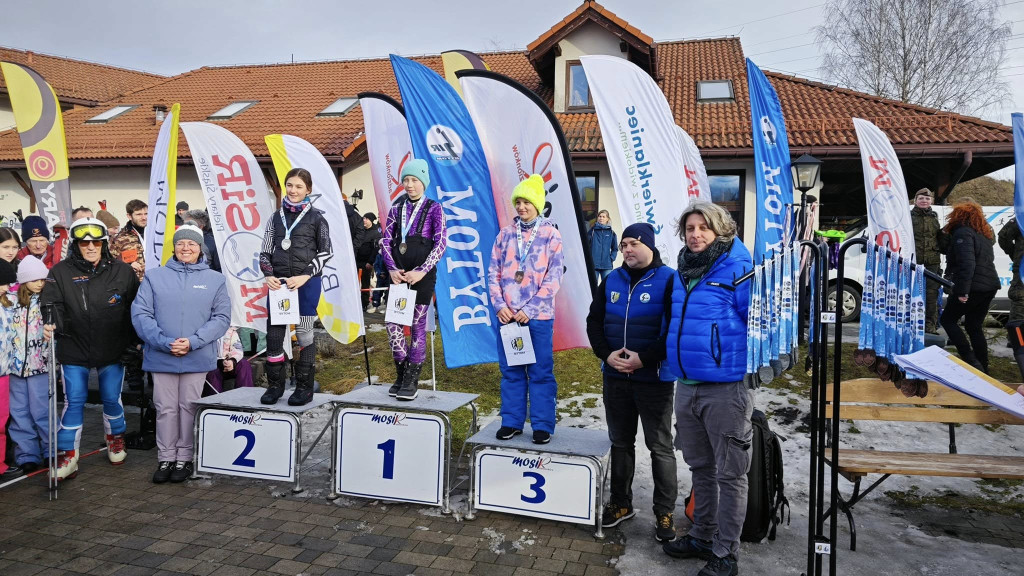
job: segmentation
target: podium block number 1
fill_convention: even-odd
[[[391,439],[377,445],[377,448],[383,452],[383,469],[382,474],[383,478],[390,480],[394,479],[395,440]]]

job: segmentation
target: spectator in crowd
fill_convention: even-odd
[[[215,240],[212,228],[210,224],[208,213],[204,210],[197,209],[188,211],[185,216],[186,222],[193,221],[203,232],[203,253],[210,268],[215,271],[222,272]]]
[[[178,227],[184,224],[186,216],[186,214],[189,210],[189,204],[184,201],[180,201],[176,204],[175,227]]]
[[[598,283],[605,279],[611,272],[618,254],[618,241],[615,234],[610,225],[610,216],[608,210],[600,210],[595,223],[588,232],[588,239],[595,270],[596,279]]]
[[[108,233],[111,237],[116,237],[120,230],[120,222],[109,211],[102,209],[97,212],[96,217],[99,220],[107,227]]]
[[[943,234],[941,230],[937,214],[932,208],[933,194],[929,188],[922,188],[916,193],[911,214],[917,262],[925,266],[927,270],[940,275],[940,246]],[[937,333],[938,317],[938,294],[939,284],[929,280],[926,284],[926,333]]]
[[[396,200],[389,211],[382,233],[382,247],[380,251],[392,284],[407,284],[416,293],[413,319],[408,343],[404,334],[404,325],[386,322],[386,326],[397,374],[396,380],[387,393],[401,400],[412,401],[417,395],[419,378],[426,353],[426,336],[427,314],[434,291],[437,273],[436,268],[447,246],[447,232],[442,206],[438,203],[423,196],[430,181],[427,161],[413,158],[402,167],[400,175],[406,194]]]
[[[55,257],[53,247],[50,243],[50,232],[44,219],[37,215],[29,215],[22,222],[22,231],[21,236],[26,245],[17,254],[16,258],[20,261],[26,256],[31,255],[41,260],[48,268],[52,268],[55,263],[59,261],[59,254]]]
[[[695,502],[693,523],[687,535],[663,545],[665,553],[677,558],[700,558],[708,561],[699,576],[724,576],[737,574],[740,535],[746,514],[748,485],[747,475],[751,458],[753,394],[745,382],[747,341],[747,315],[750,298],[749,281],[734,288],[732,282],[752,269],[752,258],[746,246],[736,238],[736,225],[728,211],[718,205],[696,201],[684,211],[678,222],[679,236],[686,243],[678,255],[666,349],[670,371],[677,376],[675,407],[676,423],[676,441],[691,472]]]
[[[1008,297],[1010,301],[1010,309],[1008,323],[1018,324],[1024,321],[1024,284],[1020,277],[1020,271],[1021,261],[1024,256],[1024,237],[1021,233],[1019,225],[1015,218],[1010,218],[998,232],[998,243],[1000,247],[1011,259],[1012,264],[1011,271],[1011,281],[1008,292]]]
[[[674,274],[674,270],[664,265],[655,243],[655,230],[649,223],[635,223],[623,230],[621,245],[623,264],[601,282],[587,318],[587,331],[593,351],[602,361],[604,403],[609,436],[612,443],[611,460],[611,495],[602,516],[603,527],[612,527],[635,515],[632,503],[632,484],[635,465],[635,445],[638,419],[643,428],[646,446],[650,449],[654,484],[655,538],[662,542],[676,539],[672,517],[677,497],[676,460],[672,443],[672,410],[675,379],[664,364],[666,340]]]
[[[368,212],[363,217],[361,224],[364,230],[360,245],[356,249],[356,261],[361,278],[361,294],[363,309],[367,309],[370,299],[370,294],[369,290],[374,272],[374,264],[379,248],[382,233],[376,223],[377,219],[375,214]]]
[[[235,328],[230,326],[226,333],[219,339],[217,347],[218,355],[217,366],[207,374],[206,380],[216,394],[230,389],[254,386],[251,366],[249,362],[244,356],[242,344]]]
[[[947,224],[942,230],[952,236],[946,262],[946,278],[954,283],[940,318],[941,324],[963,360],[975,367],[987,373],[989,367],[987,341],[983,329],[983,322],[993,298],[1001,286],[995,266],[993,246],[995,242],[995,234],[985,218],[981,206],[973,201],[961,201],[955,205],[947,217]],[[962,317],[967,334],[958,326]]]
[[[137,199],[133,199],[126,204],[126,211],[128,219],[124,226],[110,244],[110,253],[115,258],[119,258],[123,262],[130,265],[140,282],[144,278],[145,268],[145,261],[144,246],[145,230],[148,220],[148,207],[146,203]]]
[[[131,305],[140,284],[131,267],[110,256],[106,227],[98,219],[83,219],[73,223],[69,231],[71,240],[68,258],[52,267],[42,294],[43,306],[54,305],[54,324],[44,325],[44,333],[48,339],[56,335],[57,361],[61,364],[64,387],[65,405],[58,433],[58,480],[65,480],[77,475],[85,403],[88,393],[89,372],[93,369],[97,370],[106,438],[108,458],[113,465],[122,464],[127,455],[124,444],[125,420],[121,397],[124,368],[120,362],[123,351],[137,340],[131,321]]]
[[[80,206],[72,210],[72,216],[71,221],[73,222],[79,219],[84,218],[93,218],[94,216],[93,211],[89,208],[84,206]]]
[[[3,260],[12,266],[16,272],[19,261],[18,254],[21,247],[21,239],[15,229],[7,227],[0,227],[0,260]],[[11,285],[17,282],[12,280]]]
[[[12,313],[12,320],[10,328],[11,346],[10,367],[10,436],[15,444],[15,461],[17,466],[27,472],[34,471],[41,466],[49,452],[49,342],[44,337],[44,320],[39,296],[44,286],[49,271],[41,260],[28,255],[19,265],[17,301]]]
[[[145,344],[143,367],[153,377],[153,399],[157,414],[158,467],[152,478],[153,483],[182,482],[193,474],[194,435],[193,431],[196,403],[201,397],[207,373],[217,367],[219,340],[230,326],[231,305],[223,275],[209,269],[202,256],[203,235],[201,228],[186,223],[177,229],[173,237],[174,255],[162,266],[153,268],[142,282],[132,308],[132,323]]]
[[[490,303],[501,326],[514,321],[529,330],[536,361],[529,365],[509,366],[505,357],[503,338],[498,338],[498,357],[501,376],[500,390],[502,423],[496,434],[498,439],[507,440],[522,432],[527,416],[528,405],[534,444],[547,444],[555,429],[557,384],[553,372],[553,352],[554,298],[560,287],[563,273],[562,238],[556,226],[540,215],[545,205],[545,191],[543,178],[535,173],[514,187],[511,200],[518,215],[511,225],[501,229],[493,245],[488,274]]]
[[[294,168],[287,173],[285,180],[286,193],[279,211],[268,220],[260,255],[260,266],[265,276],[268,289],[274,291],[284,288],[298,291],[300,321],[296,334],[300,350],[294,366],[295,390],[288,400],[289,405],[305,405],[313,399],[316,350],[313,328],[317,315],[316,309],[321,295],[321,274],[325,265],[333,255],[328,222],[323,212],[313,207],[309,195],[313,189],[312,177],[307,169]],[[261,399],[262,404],[275,404],[284,393],[285,339],[287,325],[274,325],[272,315],[267,334],[267,367],[268,389]]]
[[[4,335],[0,339],[0,483],[15,479],[25,474],[23,469],[17,466],[8,466],[6,462],[7,436],[6,430],[9,418],[9,381],[12,339],[8,337],[14,320],[12,315],[15,303],[10,292],[10,286],[17,283],[17,276],[15,268],[9,259],[0,257],[0,334]],[[0,242],[0,255],[4,254],[3,249],[4,242]],[[11,230],[8,228],[0,228],[0,231]]]

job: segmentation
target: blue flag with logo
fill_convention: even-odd
[[[1024,114],[1020,113],[1012,113],[1012,127],[1014,146],[1015,172],[1014,203],[1017,224],[1024,235]],[[1024,280],[1024,267],[1021,267],[1019,273]]]
[[[755,262],[768,257],[772,251],[780,252],[782,248],[787,213],[793,205],[793,190],[790,158],[787,135],[780,103],[775,90],[761,71],[751,60],[747,59],[747,73],[753,128],[753,141],[755,165],[754,175],[756,184],[756,220],[753,256]]]
[[[496,320],[490,306],[486,279],[493,243],[499,230],[488,168],[482,145],[465,104],[450,84],[434,71],[416,62],[393,55],[391,61],[402,98],[414,155],[428,162],[431,179],[425,195],[442,204],[448,231],[447,249],[437,267],[438,273],[435,291],[447,366],[451,368],[497,361],[497,332],[493,326]]]

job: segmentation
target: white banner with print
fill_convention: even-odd
[[[404,193],[404,188],[399,179],[403,165],[413,157],[408,125],[401,105],[386,95],[374,93],[362,93],[358,96],[363,115],[367,151],[378,212],[378,220],[383,226],[387,219],[387,215],[394,200]]]
[[[580,57],[594,101],[623,227],[640,221],[654,225],[657,246],[666,264],[675,268],[676,255],[684,245],[675,232],[675,221],[690,203],[687,196],[679,193],[679,184],[686,181],[681,143],[672,112],[661,89],[646,72],[623,58],[593,55]]]
[[[879,246],[886,246],[906,257],[915,255],[915,245],[907,190],[900,163],[887,136],[875,124],[859,118],[853,118],[862,159],[868,220],[868,234]]]
[[[268,317],[267,302],[267,290],[259,263],[259,255],[267,222],[274,210],[274,199],[268,188],[264,175],[248,147],[235,135],[223,127],[202,122],[181,123],[200,182],[232,304],[232,326],[246,327],[265,332]]]
[[[710,187],[705,167],[696,144],[687,132],[680,127],[676,126],[680,140],[685,174],[686,176],[687,196],[690,202],[697,201],[712,202]]]

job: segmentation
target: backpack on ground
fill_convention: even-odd
[[[770,430],[767,418],[763,412],[755,409],[751,417],[753,432],[751,443],[752,452],[751,463],[748,473],[748,498],[746,515],[740,539],[746,542],[760,542],[767,536],[769,540],[775,540],[778,524],[782,522],[790,505],[784,493],[784,473],[780,437]],[[694,510],[694,494],[692,488],[685,500],[685,514],[692,523]]]

